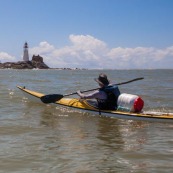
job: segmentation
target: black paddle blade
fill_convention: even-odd
[[[45,95],[40,98],[42,102],[47,104],[50,103],[54,103],[59,100],[63,98],[63,95],[57,94],[48,94],[50,95]]]

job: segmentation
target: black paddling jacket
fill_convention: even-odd
[[[107,86],[103,88],[100,89],[100,91],[104,91],[107,95],[107,99],[105,100],[103,100],[99,99],[98,102],[99,109],[109,110],[113,110],[117,109],[117,101],[120,94],[120,93],[119,89],[117,85],[112,85],[114,86]]]

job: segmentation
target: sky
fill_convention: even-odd
[[[56,68],[81,68],[96,69],[145,69],[173,69],[173,0],[27,0],[0,0],[0,63],[21,61],[23,56],[23,46],[26,41],[29,46],[29,56],[31,61],[33,55],[39,55],[43,57],[44,61],[49,67]]]

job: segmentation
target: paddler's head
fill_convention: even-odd
[[[109,85],[110,82],[109,81],[106,74],[102,73],[101,73],[98,78],[95,79],[96,82],[102,87]]]

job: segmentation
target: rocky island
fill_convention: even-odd
[[[38,56],[33,55],[32,59],[33,60],[29,61],[30,60],[26,61],[10,62],[0,63],[0,69],[4,69],[8,68],[13,69],[35,69],[33,68],[42,69],[49,69],[49,68],[44,62],[42,57],[38,55]]]
[[[1,63],[0,61],[0,69],[50,69],[67,70],[81,70],[77,68],[50,68],[44,63],[43,59],[44,58],[39,55],[34,55],[32,56],[32,60],[29,59],[28,47],[28,43],[26,41],[23,48],[23,61],[13,62],[9,62]]]

